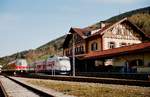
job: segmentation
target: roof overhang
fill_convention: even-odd
[[[88,53],[84,58],[84,60],[91,59],[106,58],[114,57],[123,55],[132,54],[141,53],[146,52],[150,52],[150,42],[146,42],[148,43],[142,43],[129,46],[122,47],[118,48],[110,49],[109,50],[97,51]]]

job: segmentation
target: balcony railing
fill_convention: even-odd
[[[74,55],[78,55],[85,54],[85,51],[79,51],[74,53],[76,54]],[[72,52],[66,52],[66,56],[72,56]]]

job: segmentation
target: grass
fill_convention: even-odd
[[[71,82],[58,81],[48,80],[39,80],[35,79],[31,80],[32,79],[28,80],[27,81],[27,82],[35,85],[41,86],[47,88],[53,89],[57,91],[62,92],[65,94],[73,95],[79,97],[150,97],[150,88],[142,87],[129,86],[117,85],[100,84],[88,83]]]

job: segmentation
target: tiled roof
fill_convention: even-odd
[[[87,54],[86,55],[84,58],[84,59],[99,58],[110,57],[119,55],[133,53],[146,51],[150,51],[150,42],[146,42],[148,43],[142,43],[129,46],[128,46],[117,48],[107,50],[99,51],[94,51]]]
[[[84,38],[84,33],[89,31],[87,29],[75,28],[71,28],[70,31],[71,33],[75,32],[78,33],[79,36],[83,38]],[[68,34],[65,39],[63,46],[64,49],[68,44],[72,37],[72,35],[70,34]]]
[[[107,25],[99,30],[99,31],[92,35],[87,38],[92,37],[96,35],[100,35],[100,33],[101,33],[113,25],[114,24],[109,24]]]
[[[87,38],[97,35],[99,35],[103,32],[108,29],[112,26],[125,20],[127,20],[127,18],[125,18],[115,23],[110,23],[105,26],[101,28],[94,29],[94,30],[101,29],[99,31],[87,37]],[[84,34],[91,31],[93,31],[93,29],[89,27],[87,28],[82,28],[84,29],[80,28],[71,28],[82,37],[86,35]]]
[[[84,36],[84,32],[86,32],[86,30],[79,28],[71,28],[82,37]]]
[[[131,26],[133,26],[138,30],[140,31],[142,35],[150,38],[148,35],[146,36],[143,31],[134,24],[131,22],[126,18],[123,19],[122,19],[119,21],[114,23],[110,23],[105,26],[101,28],[96,28],[101,30],[99,30],[99,31],[93,34],[92,34],[86,38],[92,37],[96,35],[103,35],[103,33],[107,31],[109,29],[110,29],[115,25],[121,23],[125,21],[129,21],[127,22],[133,25]],[[85,36],[85,33],[92,31],[93,31],[93,29],[89,27],[87,28],[82,28],[84,29],[80,28],[71,28],[76,32],[81,36],[83,36],[81,37]],[[96,29],[95,28],[95,30],[96,30]]]

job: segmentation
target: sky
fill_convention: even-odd
[[[78,27],[82,28],[93,24],[99,21],[102,21],[116,15],[132,10],[145,7],[150,6],[150,0],[0,0],[0,57],[6,56],[18,52],[25,50],[34,49],[50,41],[68,33],[70,27]]]

